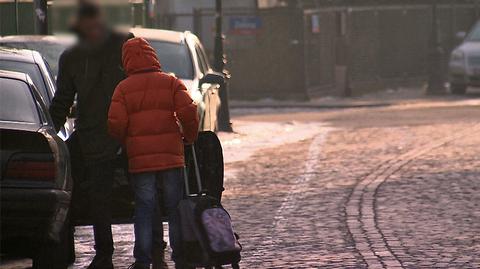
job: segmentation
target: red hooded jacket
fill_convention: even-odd
[[[123,45],[122,59],[125,70],[128,77],[118,85],[113,95],[108,117],[108,123],[109,133],[125,145],[129,159],[129,171],[135,173],[164,170],[184,166],[184,160],[183,139],[187,142],[195,142],[198,132],[199,122],[196,105],[192,100],[183,83],[178,79],[161,71],[160,64],[154,49],[143,38],[132,38]]]

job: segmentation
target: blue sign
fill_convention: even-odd
[[[262,26],[262,22],[260,17],[255,16],[233,16],[229,18],[229,33],[231,34],[244,35],[254,35],[258,33]]]

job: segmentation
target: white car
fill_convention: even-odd
[[[449,63],[449,79],[451,91],[454,94],[465,94],[467,89],[469,86],[478,87],[480,86],[480,22],[479,20],[468,34],[464,33],[459,33],[458,36],[464,38],[463,42],[456,48],[452,51]]]

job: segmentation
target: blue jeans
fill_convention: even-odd
[[[161,211],[159,207],[158,194],[160,188],[162,192],[163,203],[168,215],[169,235],[169,239],[172,250],[172,258],[174,262],[180,259],[182,250],[181,243],[181,235],[180,218],[177,210],[177,206],[184,196],[184,187],[183,168],[177,168],[162,171],[131,174],[135,195],[135,215],[134,219],[135,237],[134,256],[137,263],[149,266],[152,262],[152,250],[153,246],[160,246],[163,242],[163,228],[161,220]]]

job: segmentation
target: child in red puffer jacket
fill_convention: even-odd
[[[179,217],[176,209],[179,202],[184,197],[183,165],[184,167],[184,142],[191,143],[195,141],[198,132],[199,122],[196,105],[190,97],[184,84],[178,79],[161,71],[160,63],[154,49],[143,38],[132,38],[123,45],[123,65],[128,77],[118,85],[113,96],[108,118],[109,133],[125,145],[129,161],[129,168],[135,193],[135,241],[134,256],[136,261],[132,268],[149,268],[152,261],[152,250],[155,246],[154,238],[164,237],[161,223],[154,223],[157,206],[158,186],[163,192],[164,203],[169,219],[169,226],[170,244],[173,251],[172,258],[179,268],[182,255]]]

